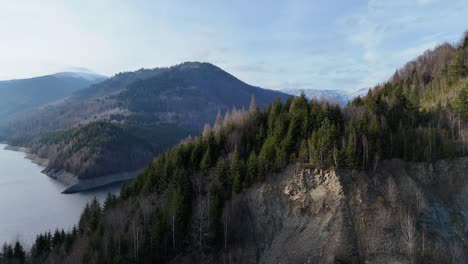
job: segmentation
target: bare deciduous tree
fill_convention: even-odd
[[[391,212],[384,207],[386,206],[380,205],[379,205],[377,210],[377,218],[376,220],[378,224],[379,224],[381,228],[387,228],[390,226],[391,220]]]
[[[420,189],[418,189],[414,192],[415,194],[416,210],[418,214],[421,214],[425,209],[427,207],[426,202],[424,198],[424,195]]]
[[[414,263],[415,259],[416,251],[416,245],[417,239],[416,228],[414,220],[412,216],[407,212],[402,212],[400,221],[401,227],[402,236],[401,237],[401,241],[406,252],[412,262]]]
[[[458,243],[457,242],[453,242],[449,244],[449,251],[451,259],[451,263],[454,264],[466,263],[463,260],[463,250],[462,246]]]
[[[393,208],[395,209],[399,194],[398,193],[398,188],[394,179],[391,175],[390,177],[387,178],[386,189],[386,194],[385,192],[386,198],[390,203]]]

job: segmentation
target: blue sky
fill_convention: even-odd
[[[294,0],[288,1],[259,0],[217,1],[200,0],[194,1],[143,1],[139,0],[125,1],[88,0],[74,1],[12,1],[0,0],[0,79],[22,78],[61,71],[87,69],[110,76],[118,72],[172,65],[187,61],[206,61],[216,64],[249,84],[275,89],[286,88],[349,89],[369,87],[386,80],[395,70],[424,51],[443,42],[454,43],[460,39],[464,31],[468,29],[468,0],[397,0],[387,1],[381,0],[359,1],[355,0],[307,1]]]

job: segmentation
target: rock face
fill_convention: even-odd
[[[453,260],[462,261],[466,259],[468,235],[468,157],[433,163],[409,163],[397,160],[387,161],[380,165],[375,172],[359,172],[347,170],[323,170],[292,166],[271,178],[265,183],[257,185],[234,197],[225,208],[224,217],[228,232],[227,236],[230,242],[220,258],[238,263],[413,263],[417,261],[423,263],[449,263]]]
[[[248,232],[234,235],[238,235],[240,240],[245,240],[234,250],[239,262],[250,261],[262,263],[315,263],[322,262],[329,263],[337,256],[346,256],[352,253],[355,242],[355,236],[352,229],[353,225],[348,222],[349,217],[341,181],[334,171],[324,171],[296,168],[292,165],[284,173],[277,175],[275,179],[252,190],[247,191],[246,195],[233,200],[232,211],[242,212],[234,217],[232,230],[249,230]]]

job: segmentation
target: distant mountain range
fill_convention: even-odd
[[[307,89],[283,89],[279,91],[296,96],[300,96],[303,92],[310,101],[312,99],[328,101],[333,103],[337,103],[342,106],[346,105],[349,102],[356,97],[366,95],[369,89],[370,88],[363,88],[355,90],[329,90]]]
[[[101,81],[107,78],[101,75],[89,73],[75,72],[64,72],[43,76],[25,79],[20,79],[0,81],[0,119],[7,116],[43,105],[66,97],[79,90]]]

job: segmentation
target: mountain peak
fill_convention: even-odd
[[[203,68],[208,69],[206,68],[216,69],[220,69],[220,68],[213,64],[208,62],[192,61],[187,61],[173,66],[169,68],[174,68],[183,70],[188,69],[199,69]]]

